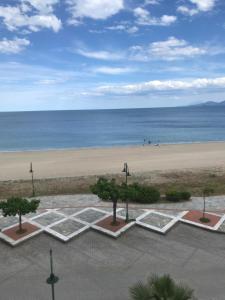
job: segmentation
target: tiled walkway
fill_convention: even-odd
[[[108,207],[104,208],[90,207],[68,207],[66,208],[54,208],[38,210],[36,214],[32,214],[26,215],[23,219],[23,223],[27,225],[34,226],[38,229],[29,234],[25,235],[21,235],[21,238],[16,237],[15,239],[7,233],[14,230],[18,225],[18,217],[6,217],[0,216],[0,238],[13,246],[15,246],[36,235],[44,232],[64,242],[67,242],[71,239],[90,229],[96,230],[109,236],[117,238],[124,232],[133,226],[138,225],[145,229],[155,231],[159,233],[164,234],[174,226],[177,222],[181,222],[202,228],[212,231],[225,232],[225,214],[208,213],[206,216],[212,221],[209,223],[203,223],[198,219],[202,216],[202,212],[195,210],[191,211],[185,210],[185,211],[154,209],[129,209],[129,217],[132,221],[121,226],[121,221],[117,228],[110,229],[111,222],[107,227],[104,227],[108,220],[111,220],[112,212],[112,208]],[[126,212],[124,208],[118,208],[117,213],[119,220],[125,220]]]

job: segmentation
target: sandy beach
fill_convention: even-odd
[[[136,173],[158,171],[171,171],[178,170],[180,171],[193,169],[214,168],[221,168],[225,169],[225,142],[219,143],[210,143],[188,144],[149,146],[126,147],[114,148],[84,149],[45,151],[15,152],[0,152],[0,163],[1,167],[0,178],[1,181],[22,179],[25,180],[30,178],[29,169],[30,162],[32,161],[36,179],[84,176],[92,175],[117,174],[121,172],[124,162],[128,162],[131,172]]]

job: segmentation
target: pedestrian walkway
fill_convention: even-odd
[[[18,217],[4,217],[0,215],[0,238],[12,246],[15,246],[35,236],[44,232],[64,242],[67,242],[89,230],[94,230],[114,238],[118,238],[123,233],[134,226],[139,226],[145,229],[154,231],[164,235],[179,222],[216,232],[220,232],[225,233],[225,215],[219,205],[224,202],[224,198],[214,197],[213,202],[214,211],[207,210],[206,217],[211,221],[207,223],[201,223],[202,212],[195,208],[200,207],[200,199],[195,198],[191,201],[186,203],[171,204],[162,204],[151,206],[130,205],[129,210],[129,216],[130,222],[125,223],[126,211],[124,207],[117,208],[117,226],[111,226],[112,220],[112,207],[111,203],[103,203],[96,196],[88,195],[77,195],[73,196],[41,197],[40,207],[36,213],[29,214],[23,217],[23,227],[27,229],[27,233],[21,235],[15,234],[18,227]],[[91,202],[93,206],[89,206]],[[189,207],[192,209],[185,209]]]

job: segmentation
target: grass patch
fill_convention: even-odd
[[[150,185],[160,190],[161,195],[165,195],[166,192],[170,190],[178,190],[176,191],[187,190],[194,196],[202,196],[202,190],[204,186],[211,186],[214,190],[214,195],[225,195],[225,170],[221,169],[203,169],[205,170],[200,170],[169,172],[153,172],[132,174],[129,178],[129,183],[136,182],[143,184]],[[89,186],[96,183],[98,176],[84,176],[84,177],[56,178],[35,180],[35,184],[36,196],[48,195],[81,194],[91,193]],[[21,181],[0,181],[0,198],[4,199],[13,196],[19,196],[28,197],[32,195],[32,187],[30,179]],[[124,177],[122,173],[117,175],[111,175],[103,176],[109,179],[115,177],[118,183],[124,182]],[[160,201],[165,202],[165,198]]]

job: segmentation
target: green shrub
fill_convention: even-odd
[[[142,186],[139,191],[139,198],[137,202],[144,203],[155,203],[159,201],[160,199],[160,194],[158,190],[152,187],[146,186]]]
[[[140,185],[136,183],[132,184],[127,186],[123,184],[120,189],[120,197],[122,201],[126,201],[127,197],[129,201],[133,202],[142,203],[146,203],[146,204],[150,203],[154,203],[158,202],[160,198],[160,194],[158,190],[152,187],[151,187],[144,185]]]
[[[181,200],[190,200],[191,196],[191,193],[187,191],[182,191],[181,193],[180,191],[180,196]]]
[[[166,194],[166,200],[172,202],[178,202],[184,200],[190,200],[191,196],[191,194],[189,192],[185,191],[168,191]]]
[[[179,202],[180,200],[180,193],[176,191],[170,191],[166,193],[166,200],[172,202]]]
[[[99,198],[106,201],[110,200],[110,195],[112,190],[114,190],[117,194],[118,192],[119,197],[122,201],[126,201],[128,199],[129,202],[146,203],[144,204],[154,203],[158,202],[160,199],[160,193],[156,188],[145,185],[141,185],[136,183],[130,184],[132,185],[127,185],[124,183],[120,185],[116,184],[115,180],[111,180],[111,181],[104,178],[99,178],[96,184],[92,186],[91,185],[91,189],[92,193],[96,194]]]

